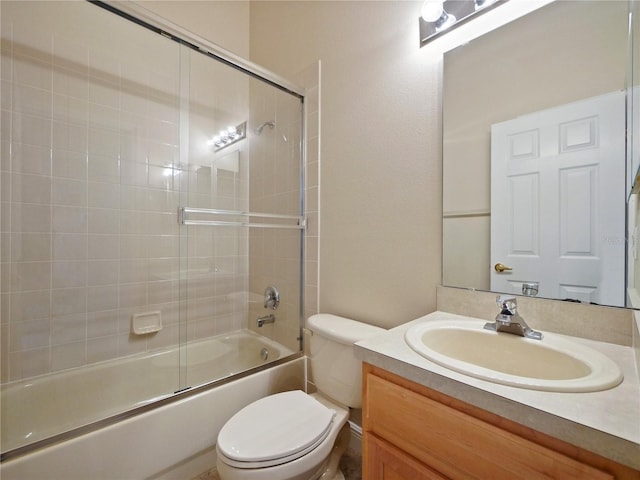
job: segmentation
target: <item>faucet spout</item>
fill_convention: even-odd
[[[275,315],[273,314],[269,314],[269,315],[257,318],[256,323],[257,323],[257,327],[262,327],[264,324],[269,323],[274,323],[275,321]]]
[[[490,330],[518,335],[524,337],[539,340],[543,337],[542,333],[531,329],[523,318],[517,313],[517,302],[515,297],[507,296],[499,296],[496,298],[498,306],[502,309],[496,317],[494,323],[485,323],[484,328]]]

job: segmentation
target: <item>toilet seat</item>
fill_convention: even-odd
[[[218,437],[217,448],[222,460],[230,466],[249,469],[269,467],[293,461],[305,455],[316,448],[329,435],[336,412],[300,390],[296,390],[268,396],[252,403],[235,414],[222,428]]]

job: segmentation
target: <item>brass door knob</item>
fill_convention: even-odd
[[[503,265],[505,264],[500,263],[496,263],[494,266],[494,268],[497,272],[502,273],[505,271],[511,271],[512,269],[513,268]]]

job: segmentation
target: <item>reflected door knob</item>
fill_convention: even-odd
[[[494,268],[497,272],[502,273],[505,271],[511,271],[512,269],[513,268],[503,265],[505,264],[500,263],[496,263],[494,266]]]

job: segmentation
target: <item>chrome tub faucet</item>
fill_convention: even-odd
[[[257,323],[257,327],[262,327],[264,324],[273,323],[275,322],[275,315],[273,314],[269,314],[269,315],[257,318],[256,323]]]

